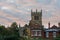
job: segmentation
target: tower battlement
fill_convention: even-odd
[[[31,16],[35,15],[39,15],[42,16],[42,9],[41,11],[37,11],[37,8],[36,11],[33,12],[33,10],[31,10]]]

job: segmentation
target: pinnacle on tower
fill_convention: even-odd
[[[32,14],[32,10],[31,8],[31,12]]]
[[[36,8],[36,12],[37,14],[37,10]]]
[[[42,14],[42,10],[41,8],[41,12]]]

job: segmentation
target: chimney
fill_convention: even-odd
[[[50,29],[50,21],[48,24],[48,28]]]
[[[60,21],[58,24],[58,27],[60,27]]]

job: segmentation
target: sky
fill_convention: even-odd
[[[4,25],[8,25],[6,26],[11,25],[12,22],[17,22],[17,24],[20,24],[22,26],[26,24],[28,24],[31,19],[31,9],[34,11],[37,9],[39,12],[42,8],[42,15],[43,13],[42,19],[43,25],[46,27],[48,27],[48,22],[50,22],[52,27],[52,25],[58,25],[58,22],[60,22],[60,0],[0,0],[0,24]]]

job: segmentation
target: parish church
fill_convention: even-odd
[[[50,40],[54,40],[54,38],[58,37],[60,34],[60,24],[59,22],[57,27],[56,25],[50,26],[50,22],[48,22],[47,26],[48,24],[48,28],[47,29],[45,28],[44,27],[42,23],[42,9],[39,13],[36,8],[36,11],[33,12],[33,10],[31,10],[31,20],[29,21],[29,25],[27,27],[29,30],[29,34],[31,35],[28,35],[32,38],[38,38],[36,39],[40,38]]]

